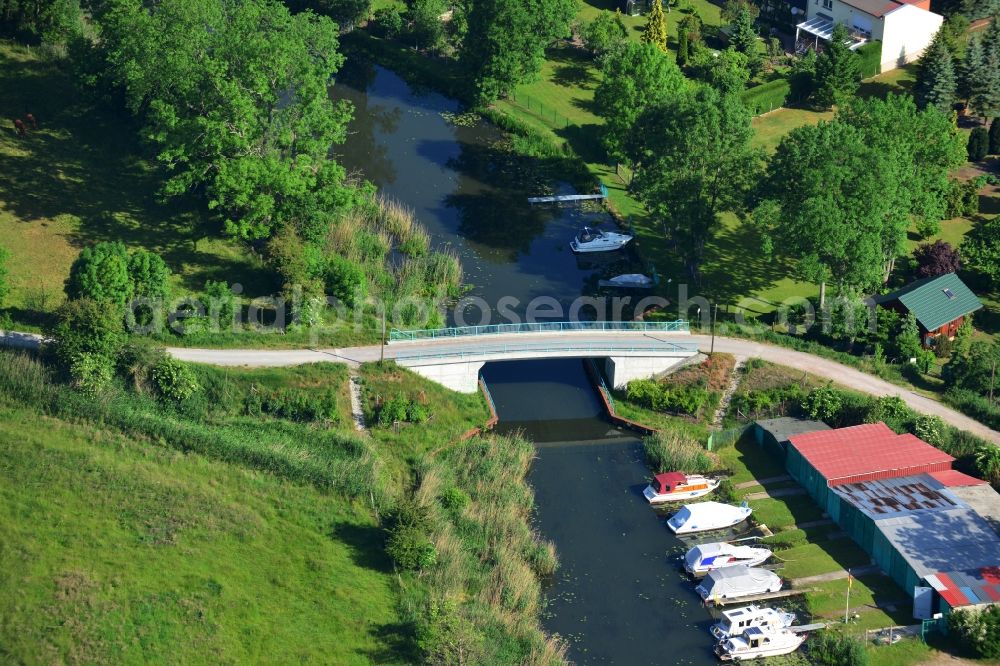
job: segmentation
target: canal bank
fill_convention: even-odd
[[[611,422],[581,360],[487,364],[483,372],[499,414],[498,432],[518,431],[536,443],[537,457],[528,476],[537,504],[534,525],[543,537],[554,542],[561,566],[547,584],[543,628],[567,640],[569,660],[582,664],[608,664],[651,659],[651,655],[671,655],[670,664],[713,664],[711,639],[707,632],[711,619],[676,560],[687,547],[667,529],[663,517],[652,510],[640,494],[648,481],[641,440],[632,432]]]

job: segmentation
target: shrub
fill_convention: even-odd
[[[70,363],[68,370],[73,386],[85,393],[93,395],[101,392],[109,386],[114,375],[114,366],[112,360],[102,355],[93,353],[82,353],[75,356]]]
[[[103,303],[87,298],[66,302],[56,314],[57,323],[49,333],[55,341],[55,353],[64,368],[67,368],[83,354],[91,354],[104,357],[111,365],[116,360],[125,341],[122,310],[118,305],[108,302]]]
[[[644,440],[644,448],[648,466],[656,473],[671,471],[679,471],[687,473],[704,473],[710,471],[714,465],[712,459],[701,444],[680,433],[672,431],[663,431]]]
[[[942,419],[938,416],[921,414],[916,419],[914,425],[914,434],[919,438],[935,446],[939,446],[943,441],[943,435],[946,425]]]
[[[713,393],[706,389],[698,386],[687,386],[671,387],[655,380],[635,380],[628,383],[627,392],[628,399],[650,409],[658,411],[685,414],[696,416],[712,401]]]
[[[974,181],[959,181],[953,178],[946,193],[947,218],[962,217],[970,217],[979,213],[979,203],[978,188]]]
[[[194,374],[188,365],[170,357],[164,357],[152,368],[151,377],[161,395],[169,400],[176,402],[182,402],[198,391],[200,387]]]
[[[989,135],[986,129],[982,127],[975,127],[969,135],[967,147],[969,161],[976,162],[983,160],[987,155],[989,151]]]
[[[808,655],[811,663],[820,666],[866,666],[869,662],[868,655],[862,643],[855,638],[836,633],[830,630],[818,632],[811,637],[808,644]]]
[[[582,38],[585,45],[594,55],[600,55],[607,52],[626,40],[628,36],[628,31],[622,19],[620,12],[613,13],[603,9],[595,19],[587,24],[582,32]]]
[[[812,419],[827,422],[835,420],[840,413],[843,406],[842,395],[839,391],[829,386],[813,388],[804,398],[801,405],[803,411]]]
[[[953,612],[948,616],[949,633],[953,634],[964,644],[973,648],[979,657],[987,659],[993,659],[1000,658],[1000,606],[990,606],[983,610],[965,609],[960,609]]]
[[[97,301],[107,301],[123,306],[133,296],[133,287],[129,271],[129,257],[125,245],[119,242],[102,242],[83,249],[70,267],[70,274],[65,283],[65,291],[69,299],[73,300],[87,298]]]
[[[389,6],[378,9],[374,13],[373,24],[376,34],[383,37],[391,39],[395,38],[402,32],[404,25],[403,20],[398,10],[395,6]]]
[[[217,323],[219,330],[226,331],[231,329],[234,324],[238,305],[236,298],[226,281],[217,281],[207,280],[203,291],[207,301],[206,306],[206,311],[213,326]]]
[[[328,292],[349,307],[354,307],[359,301],[363,301],[367,294],[367,282],[364,271],[358,264],[338,255],[330,255],[326,273],[326,285]]]
[[[758,115],[784,106],[787,102],[792,90],[789,80],[785,78],[780,78],[745,90],[740,95],[744,104],[750,111],[752,115]]]
[[[453,486],[449,486],[443,491],[439,497],[439,501],[443,507],[453,519],[460,515],[470,502],[470,498],[468,494],[460,488]]]
[[[899,396],[880,396],[873,401],[869,412],[865,419],[865,423],[874,423],[883,422],[893,430],[898,432],[906,429],[906,425],[913,413]]]
[[[141,249],[133,252],[128,258],[128,271],[132,286],[132,296],[164,299],[168,296],[168,282],[171,271],[161,257],[154,253]]]
[[[1000,155],[1000,117],[993,118],[991,125],[990,124],[988,147],[989,154],[996,155]]]
[[[437,552],[431,540],[434,527],[433,516],[428,508],[411,500],[403,502],[390,517],[390,527],[386,550],[397,566],[404,570],[415,571],[433,566],[437,560]]]

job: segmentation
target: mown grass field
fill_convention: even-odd
[[[0,241],[13,255],[10,266],[12,292],[8,301],[19,324],[31,324],[35,312],[50,310],[64,299],[62,288],[72,263],[82,246],[111,239],[155,251],[163,257],[174,273],[172,287],[180,294],[201,290],[208,279],[242,283],[247,294],[272,293],[271,275],[240,247],[209,232],[208,216],[194,199],[161,202],[158,193],[160,174],[136,140],[137,131],[129,119],[108,113],[105,105],[79,94],[65,63],[57,66],[37,49],[0,41],[0,162]],[[19,138],[11,121],[31,112],[37,119],[39,129]]]
[[[381,550],[381,534],[368,510],[332,495],[262,473],[125,437],[111,430],[44,417],[32,409],[0,404],[0,615],[0,661],[15,663],[264,662],[409,663],[400,627],[390,565]]]

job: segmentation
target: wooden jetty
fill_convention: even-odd
[[[599,193],[591,194],[555,195],[550,196],[532,197],[528,198],[528,202],[532,204],[573,202],[591,200],[600,200],[608,198],[608,192],[605,185],[601,184]]]
[[[804,633],[818,630],[823,629],[828,626],[828,623],[816,623],[812,624],[799,626],[790,626],[787,628],[790,632],[795,633]]]
[[[807,589],[794,589],[780,590],[777,592],[746,596],[738,598],[727,599],[727,598],[714,599],[710,598],[705,600],[706,605],[713,605],[719,607],[735,604],[747,604],[755,602],[803,595],[808,592],[817,591],[813,588]]]

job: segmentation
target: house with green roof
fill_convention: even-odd
[[[935,338],[942,336],[952,339],[967,316],[984,306],[976,296],[955,273],[949,273],[944,275],[918,280],[896,291],[874,298],[876,304],[897,311],[902,315],[913,314],[918,322],[924,344],[929,347]]]

